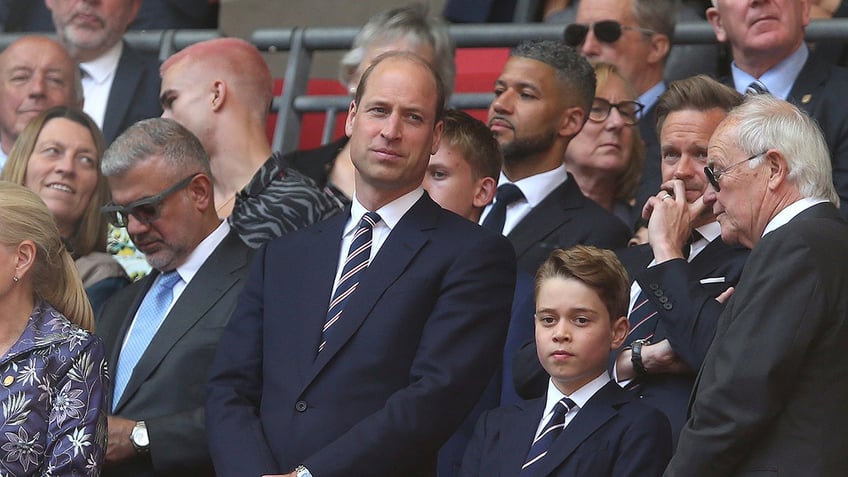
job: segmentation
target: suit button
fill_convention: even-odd
[[[651,290],[655,290],[659,289],[659,285],[656,283],[652,283],[648,285]]]
[[[295,405],[295,409],[299,412],[303,412],[307,410],[308,406],[306,402],[301,400],[302,401],[297,401]]]
[[[668,302],[668,297],[664,296],[660,296],[658,300],[659,302],[664,304]]]
[[[671,310],[673,307],[674,306],[670,303],[666,303],[662,305],[665,310]]]
[[[655,290],[654,293],[655,296],[660,297],[663,295],[663,291],[661,290]]]

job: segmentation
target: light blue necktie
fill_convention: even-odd
[[[116,372],[113,399],[113,412],[120,399],[137,363],[144,353],[165,317],[165,314],[173,299],[173,287],[182,279],[175,269],[161,275],[145,296],[138,310],[132,330],[126,341],[118,360]]]

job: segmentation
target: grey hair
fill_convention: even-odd
[[[209,158],[202,145],[195,135],[174,120],[162,118],[152,118],[137,122],[118,137],[105,152],[101,165],[103,176],[122,176],[139,163],[157,156],[162,156],[170,167],[169,174],[203,172],[211,177]]]
[[[674,37],[675,29],[680,0],[633,0],[632,11],[633,16],[637,24],[642,28],[646,28],[667,36],[671,41]]]
[[[413,4],[406,6],[385,10],[372,16],[355,37],[352,48],[341,60],[342,76],[346,75],[346,70],[355,70],[361,61],[366,50],[375,45],[404,38],[423,44],[432,46],[434,67],[446,88],[447,97],[451,96],[454,86],[456,72],[455,59],[455,47],[445,22],[441,18],[430,15],[428,6],[424,4]]]
[[[781,152],[786,159],[789,172],[788,177],[796,186],[803,197],[826,200],[839,207],[839,199],[833,183],[830,153],[821,130],[817,123],[804,112],[792,104],[767,94],[746,96],[742,104],[730,112],[726,121],[732,121],[736,133],[737,145],[748,155],[758,154],[769,149],[775,149]],[[750,161],[749,167],[753,168],[762,163],[763,157]]]
[[[574,50],[560,41],[552,40],[528,40],[520,43],[511,50],[510,56],[527,58],[541,62],[553,68],[562,87],[561,91],[571,95],[573,101],[587,112],[587,116],[595,95],[596,83],[595,73],[591,64]]]

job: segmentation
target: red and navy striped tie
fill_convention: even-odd
[[[551,446],[560,434],[565,426],[565,415],[577,405],[570,399],[564,396],[555,406],[553,410],[553,414],[539,435],[532,444],[526,460],[521,470],[520,477],[526,477],[533,474],[534,465],[543,459]]]

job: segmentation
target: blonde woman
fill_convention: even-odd
[[[23,187],[0,180],[0,357],[0,400],[3,404],[0,425],[0,474],[20,476],[43,475],[97,475],[105,454],[107,406],[107,375],[102,342],[93,333],[93,313],[72,258],[66,249],[50,212],[37,195]]]

